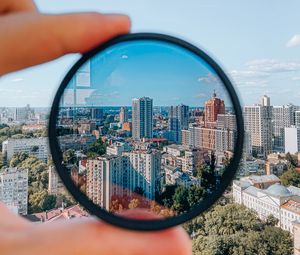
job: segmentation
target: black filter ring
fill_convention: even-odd
[[[202,50],[180,39],[168,35],[152,33],[137,33],[119,36],[109,41],[82,55],[82,56],[69,71],[60,85],[54,99],[50,115],[48,132],[49,136],[49,144],[55,166],[58,173],[62,181],[72,196],[90,213],[110,224],[127,229],[145,231],[166,229],[183,223],[192,219],[210,208],[222,195],[233,179],[238,168],[242,153],[244,137],[244,128],[242,110],[237,94],[230,80],[218,64]],[[139,40],[151,40],[169,43],[179,46],[197,55],[206,62],[215,72],[223,83],[228,92],[230,98],[236,115],[237,129],[236,145],[234,151],[234,156],[225,170],[218,187],[210,196],[202,201],[201,204],[194,206],[192,210],[186,213],[178,215],[173,217],[167,218],[148,220],[139,220],[126,218],[112,214],[91,202],[84,193],[80,191],[73,182],[62,163],[62,154],[56,134],[56,123],[59,110],[59,104],[64,91],[73,77],[81,66],[92,57],[110,47],[120,43]]]

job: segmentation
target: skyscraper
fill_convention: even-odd
[[[123,124],[127,122],[128,122],[128,109],[125,107],[121,107],[119,114],[119,119],[121,124]]]
[[[136,98],[132,100],[132,135],[133,139],[137,139],[136,140],[144,138],[152,138],[153,134],[153,99],[152,99],[148,97],[143,97],[141,98]]]
[[[225,114],[225,105],[224,101],[217,97],[216,93],[214,91],[212,98],[205,102],[205,122],[206,124],[210,122],[216,122],[218,114]]]
[[[181,143],[181,130],[187,130],[189,125],[189,107],[185,105],[179,105],[177,106],[171,106],[169,110],[169,127],[170,135],[169,139],[177,143]]]
[[[289,153],[294,154],[299,152],[300,150],[300,129],[299,127],[291,126],[292,127],[287,127],[284,129],[285,135],[285,153]]]
[[[273,145],[273,150],[277,152],[284,152],[284,128],[287,127],[294,125],[294,106],[292,105],[285,105],[281,106],[274,106],[273,109],[273,134],[274,138]]]
[[[265,95],[262,100],[263,105],[261,104],[250,106],[245,106],[244,109],[245,129],[249,134],[251,138],[251,142],[252,150],[255,153],[262,155],[266,157],[268,154],[272,152],[272,130],[273,132],[272,123],[272,106],[270,106],[270,101]]]

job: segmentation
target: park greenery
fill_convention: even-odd
[[[298,171],[294,168],[291,168],[286,171],[280,176],[281,183],[286,186],[292,186],[299,187],[300,189],[300,172]]]
[[[29,187],[28,194],[28,214],[35,213],[45,211],[60,207],[63,203],[67,206],[74,204],[74,202],[71,197],[67,194],[53,195],[48,193],[48,171],[49,165],[48,165],[34,156],[33,156],[23,152],[19,153],[16,153],[12,158],[10,162],[10,167],[16,167],[24,169],[28,169],[28,183]]]
[[[275,218],[271,216],[265,221],[259,220],[255,212],[248,209],[242,205],[232,204],[228,204],[224,205],[218,205],[207,212],[188,223],[184,224],[184,227],[193,239],[193,255],[221,255],[225,254],[242,255],[250,255],[254,254],[261,255],[288,255],[292,254],[293,243],[289,233],[275,226],[278,222]]]

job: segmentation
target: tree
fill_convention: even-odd
[[[292,240],[288,232],[276,227],[268,225],[267,222],[263,222],[259,220],[254,212],[241,205],[233,204],[229,204],[224,206],[216,206],[206,213],[188,223],[184,224],[184,227],[193,238],[193,250],[195,255],[219,255],[223,254],[246,255],[255,254],[262,255],[271,254],[278,255],[280,254],[285,255],[292,254]]]
[[[280,221],[271,214],[267,217],[267,218],[265,222],[266,225],[271,226],[276,226],[278,223]]]
[[[10,162],[10,167],[16,167],[21,164],[24,160],[25,160],[30,156],[27,153],[23,152],[18,152],[20,153],[15,153],[11,159]]]
[[[288,160],[290,165],[290,167],[296,167],[298,162],[297,157],[296,155],[293,155],[288,152],[286,155],[286,160]]]
[[[282,174],[280,178],[282,184],[286,186],[290,186],[291,185],[296,187],[300,187],[300,172],[296,171],[294,168],[290,168],[290,169]]]
[[[204,195],[204,189],[201,187],[194,185],[189,188],[188,193],[187,202],[188,200],[189,207],[192,207],[198,204],[199,204],[202,199]]]
[[[63,160],[65,164],[75,164],[77,160],[77,158],[75,154],[75,151],[71,149],[69,149],[63,152]]]
[[[187,188],[183,186],[180,186],[176,188],[175,193],[172,198],[173,202],[172,206],[172,210],[173,210],[178,213],[189,211],[190,207],[187,197],[188,199],[189,192],[188,188]]]
[[[99,155],[100,156],[106,153],[106,147],[105,142],[104,144],[101,138],[99,138],[96,142],[90,145],[87,152],[95,153]]]

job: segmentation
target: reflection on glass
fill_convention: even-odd
[[[57,124],[57,133],[65,166],[75,184],[90,200],[108,211],[115,213],[134,208],[142,208],[163,216],[168,217],[186,212],[203,201],[220,185],[222,175],[233,155],[236,136],[236,118],[228,95],[223,85],[209,65],[193,53],[172,44],[148,40],[123,43],[113,46],[95,56],[78,70],[62,96]]]

